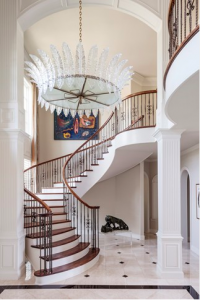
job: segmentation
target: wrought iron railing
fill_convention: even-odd
[[[26,189],[24,189],[24,227],[26,231],[26,238],[30,238],[35,240],[34,247],[39,248],[40,250],[40,272],[47,273],[52,273],[52,212],[50,208],[40,199]]]
[[[179,47],[183,42],[189,36],[195,31],[198,26],[198,8],[199,10],[198,4],[199,0],[171,0],[170,6],[169,9],[168,21],[169,35],[169,58],[171,59],[172,57]]]
[[[112,113],[104,125],[95,133],[72,154],[70,155],[65,164],[63,170],[63,179],[65,186],[66,212],[71,215],[73,225],[76,229],[76,234],[81,234],[82,241],[91,243],[93,249],[94,248],[99,247],[99,207],[90,206],[81,199],[75,192],[73,188],[78,180],[88,172],[92,171],[94,166],[98,165],[99,160],[102,160],[104,154],[108,153],[108,147],[112,146],[112,141],[116,135],[122,132],[136,128],[155,126],[156,114],[156,90],[152,91],[149,91],[133,94],[124,99],[119,109]]]
[[[153,90],[138,93],[130,95],[123,100],[119,109],[114,111],[104,125],[76,150],[74,153],[33,166],[24,172],[25,188],[25,227],[27,231],[27,236],[31,235],[35,235],[37,245],[42,245],[43,255],[40,255],[45,263],[41,272],[50,272],[47,268],[46,260],[50,262],[48,265],[51,270],[52,266],[51,260],[52,250],[51,246],[52,242],[52,213],[47,205],[34,194],[40,193],[43,187],[53,187],[54,182],[63,182],[63,203],[67,218],[72,222],[72,227],[75,228],[75,234],[80,235],[82,242],[90,243],[93,250],[99,248],[99,206],[91,206],[86,203],[72,190],[81,179],[83,177],[92,170],[93,166],[98,165],[99,160],[103,160],[103,155],[108,152],[108,148],[112,145],[112,141],[118,133],[137,128],[154,127],[156,123],[157,91]]]

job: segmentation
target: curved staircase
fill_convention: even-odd
[[[112,150],[112,142],[117,134],[126,131],[138,128],[155,127],[156,99],[156,91],[147,91],[128,96],[122,103],[120,109],[113,112],[103,126],[90,138],[85,142],[72,154],[42,163],[25,170],[24,177],[25,181],[24,198],[24,226],[26,230],[26,256],[30,261],[35,271],[36,284],[45,284],[59,281],[74,276],[83,272],[92,267],[98,260],[100,251],[99,246],[99,206],[91,206],[84,202],[81,198],[102,176],[109,167],[114,157],[114,150]]]

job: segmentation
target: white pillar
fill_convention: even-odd
[[[140,239],[143,240],[145,239],[144,232],[144,161],[140,163]]]
[[[182,266],[182,247],[181,224],[180,186],[180,139],[182,131],[180,130],[172,130],[162,129],[156,131],[154,136],[157,140],[158,158],[158,231],[157,235],[158,251],[157,266],[162,275],[169,278],[178,278],[183,277]]]
[[[25,268],[24,260],[25,254],[25,248],[23,222],[23,171],[24,149],[24,119],[23,96],[23,33],[17,23],[17,19],[19,4],[18,0],[0,0],[0,84],[0,176],[0,279],[18,279]]]

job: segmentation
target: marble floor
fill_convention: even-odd
[[[146,240],[142,241],[132,238],[128,232],[126,236],[112,233],[106,234],[100,234],[100,242],[101,254],[98,263],[92,268],[86,272],[72,278],[55,283],[58,285],[70,285],[85,286],[84,289],[79,288],[73,289],[19,289],[5,289],[0,295],[0,299],[34,299],[38,298],[43,299],[124,299],[193,299],[186,289],[157,289],[151,287],[153,286],[191,286],[199,293],[199,257],[187,248],[183,246],[183,263],[184,279],[165,279],[158,273],[156,267],[157,257],[156,236],[152,234],[148,235]],[[34,278],[27,264],[27,275],[22,277],[17,281],[0,281],[0,285],[34,285]],[[93,287],[98,285],[120,285],[124,287],[123,289],[105,289],[101,288],[95,289]],[[137,286],[151,286],[145,289],[136,288],[132,289],[130,285]],[[89,284],[92,288],[86,288]]]

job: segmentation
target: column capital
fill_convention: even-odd
[[[186,129],[158,129],[154,132],[153,137],[158,141],[164,138],[169,139],[173,139],[180,138],[182,134],[185,130]]]

